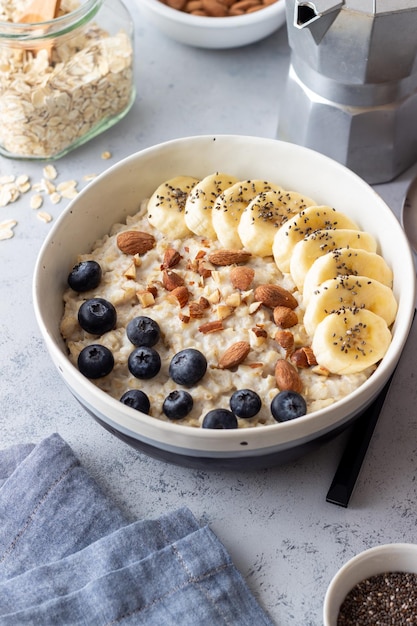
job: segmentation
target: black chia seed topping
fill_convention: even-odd
[[[338,615],[337,626],[413,626],[417,624],[417,573],[390,572],[369,577],[356,585],[348,594],[343,602]]]

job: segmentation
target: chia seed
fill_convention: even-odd
[[[360,582],[348,593],[341,606],[337,621],[337,626],[415,626],[417,622],[417,574],[398,572],[391,572],[372,576]]]

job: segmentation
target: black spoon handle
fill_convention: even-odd
[[[326,497],[326,501],[346,508],[353,490],[377,422],[392,380],[394,372],[380,393],[372,403],[355,422],[328,492]]]

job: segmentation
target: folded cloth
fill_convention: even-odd
[[[33,444],[22,444],[18,445],[12,446],[10,448],[0,451],[0,488],[20,464],[29,454],[34,449],[35,445]]]
[[[81,466],[71,449],[59,435],[54,434],[32,448],[20,448],[6,451],[0,455],[0,476],[8,476],[0,489],[0,581],[21,573],[32,567],[65,557],[126,524],[129,520],[113,502],[103,494],[97,484]],[[24,456],[24,450],[29,452],[16,467],[16,459]]]
[[[174,624],[184,626],[250,625],[273,626],[271,621],[254,598],[221,542],[207,526],[201,527],[190,511],[185,507],[154,520],[145,520],[129,523],[122,511],[102,493],[97,485],[81,466],[70,448],[59,435],[55,434],[35,446],[16,446],[0,453],[0,626],[49,625],[108,625],[112,624],[157,626]]]

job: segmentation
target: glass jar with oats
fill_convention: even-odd
[[[120,0],[62,0],[56,17],[34,16],[30,6],[33,0],[0,0],[0,154],[12,158],[48,160],[58,158],[112,126],[128,112],[135,98],[133,71],[133,23],[129,13]]]

